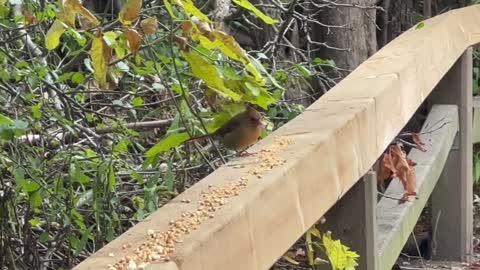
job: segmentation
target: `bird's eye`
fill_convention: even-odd
[[[257,121],[258,121],[258,119],[254,117],[251,117],[250,120],[254,122]]]

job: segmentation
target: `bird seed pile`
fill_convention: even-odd
[[[241,191],[247,187],[249,180],[252,176],[261,179],[264,174],[276,167],[284,164],[287,160],[279,159],[275,154],[283,148],[292,143],[291,139],[284,137],[277,137],[274,141],[273,145],[256,153],[255,164],[259,164],[244,176],[241,176],[237,181],[231,182],[221,187],[217,187],[209,185],[207,190],[201,193],[202,198],[198,203],[196,210],[183,212],[180,217],[169,222],[169,230],[162,232],[157,232],[153,230],[148,230],[147,235],[147,241],[143,243],[133,251],[133,254],[123,257],[114,265],[108,265],[108,270],[140,270],[145,269],[147,265],[153,262],[170,261],[175,251],[176,244],[183,242],[183,237],[193,231],[197,230],[204,220],[213,218],[216,211],[226,204],[228,198],[239,195]],[[187,199],[183,199],[182,203],[192,203]],[[127,250],[130,246],[124,246]],[[114,254],[109,255],[114,256]]]

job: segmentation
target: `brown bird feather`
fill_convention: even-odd
[[[236,115],[211,134],[204,135],[190,139],[187,141],[197,140],[209,136],[211,136],[218,140],[227,148],[238,152],[243,151],[254,143],[256,143],[264,127],[263,116],[251,106],[247,106],[246,110]]]

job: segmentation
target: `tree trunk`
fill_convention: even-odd
[[[374,53],[377,49],[377,41],[375,27],[376,10],[371,8],[353,7],[353,5],[370,7],[377,1],[371,0],[343,0],[336,3],[352,6],[338,6],[335,8],[328,8],[318,14],[317,19],[323,24],[328,25],[327,27],[316,24],[312,30],[315,41],[326,44],[326,46],[320,46],[317,56],[323,59],[331,59],[335,61],[337,67],[344,69],[343,75],[347,75],[352,70]]]

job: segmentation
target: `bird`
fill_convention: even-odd
[[[210,136],[217,140],[228,149],[233,150],[238,153],[243,153],[249,147],[257,142],[265,126],[262,114],[252,107],[253,106],[248,105],[245,110],[239,113],[232,118],[211,134],[204,135],[197,137],[191,138],[187,141],[197,140],[205,137]]]

